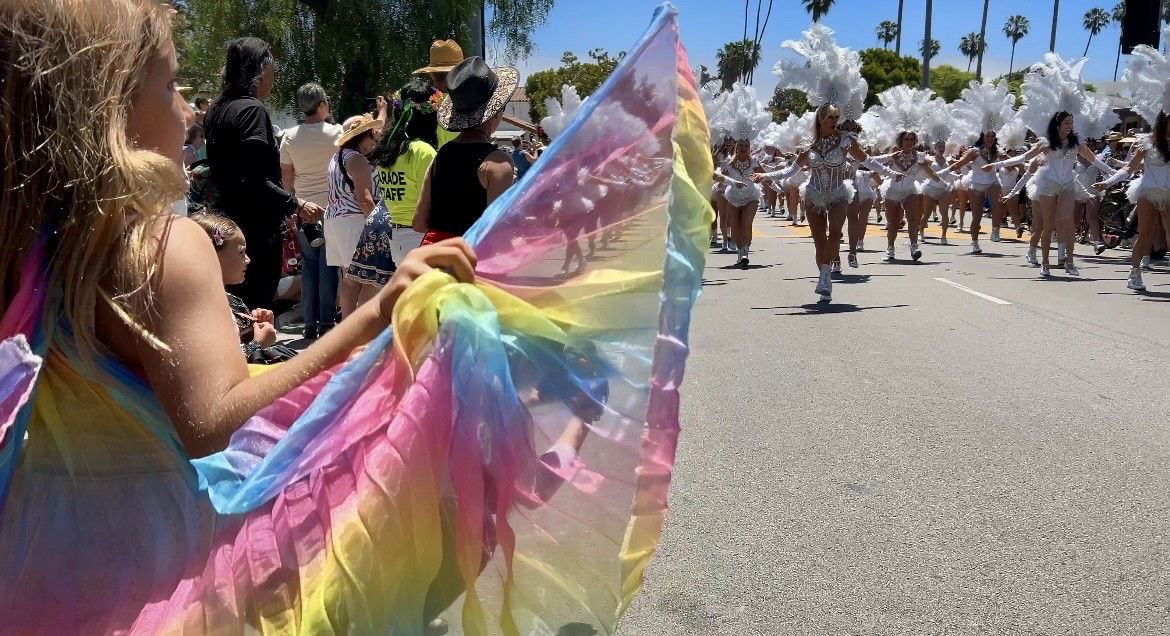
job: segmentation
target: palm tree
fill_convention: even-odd
[[[1053,0],[1053,6],[1054,4],[1050,41],[1050,52],[1055,52],[1056,35],[1059,12],[1059,0]]]
[[[1014,66],[1014,52],[1018,41],[1028,34],[1030,26],[1029,20],[1024,15],[1014,15],[1009,17],[1004,26],[1003,31],[1006,37],[1010,39],[1012,43],[1012,48],[1009,66],[1009,77]]]
[[[749,39],[736,42],[730,42],[717,52],[717,68],[723,89],[730,89],[734,83],[747,77],[759,64],[761,60],[760,47],[758,43]]]
[[[1111,21],[1110,14],[1103,9],[1099,8],[1093,8],[1085,13],[1083,20],[1083,26],[1089,33],[1089,37],[1083,55],[1087,55],[1092,38],[1103,30]]]
[[[899,57],[901,54],[901,39],[903,20],[903,0],[899,0],[898,4],[897,21],[897,34],[895,48],[895,52]],[[1166,1],[1170,2],[1170,0]]]
[[[931,38],[930,43],[929,51],[928,51],[924,40],[920,41],[919,46],[919,51],[924,60],[938,56],[941,48],[941,44],[937,39]]]
[[[1124,0],[1115,5],[1111,12],[1111,18],[1113,22],[1117,23],[1120,27],[1124,19],[1126,7]],[[1119,38],[1118,48],[1115,63],[1115,67],[1113,77],[1113,81],[1117,81],[1117,77],[1122,46]]]
[[[967,72],[970,72],[971,66],[975,58],[980,54],[982,47],[980,46],[981,40],[978,33],[972,32],[961,37],[959,46],[959,50],[968,60]]]
[[[877,38],[883,43],[883,48],[888,49],[890,42],[894,41],[899,36],[899,26],[894,22],[887,20],[880,22],[876,29]]]
[[[976,74],[977,80],[982,80],[982,73],[983,51],[986,47],[986,27],[989,4],[989,0],[984,0],[981,27],[979,34],[979,40],[983,45],[978,52],[978,61]]]
[[[821,17],[827,14],[832,7],[836,0],[801,0],[805,9],[811,16],[813,22],[819,22]]]

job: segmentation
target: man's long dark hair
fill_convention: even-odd
[[[1164,162],[1170,162],[1170,142],[1167,141],[1167,129],[1170,124],[1170,118],[1165,111],[1161,111],[1156,120],[1151,139],[1152,145],[1161,155]]]
[[[986,142],[986,132],[981,132],[974,145],[977,148],[981,150],[985,149],[988,150],[988,156],[994,163],[998,158],[998,138],[996,141],[990,148],[985,148],[984,146]]]
[[[1046,134],[1051,150],[1057,150],[1062,148],[1059,136],[1059,129],[1065,118],[1073,116],[1066,111],[1059,111],[1050,120]],[[1070,131],[1067,140],[1066,148],[1074,148],[1079,144],[1079,140],[1075,132]]]
[[[416,76],[400,89],[398,95],[402,105],[394,109],[393,116],[396,123],[391,134],[383,135],[370,158],[373,165],[390,168],[407,149],[412,141],[420,140],[437,149],[437,112],[426,113],[412,108],[411,104],[426,104],[430,99],[433,92],[430,83]],[[403,117],[410,117],[405,122],[401,121]]]
[[[237,96],[254,95],[265,65],[274,61],[270,45],[262,39],[254,37],[243,37],[232,41],[228,46],[227,55],[222,77],[222,88],[224,95]]]

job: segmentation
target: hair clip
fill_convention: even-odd
[[[213,232],[211,237],[213,243],[216,248],[221,247],[224,245],[226,238],[222,228],[216,227]]]

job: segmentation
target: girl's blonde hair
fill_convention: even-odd
[[[234,239],[243,239],[242,231],[236,223],[227,217],[211,212],[204,212],[190,216],[208,235],[217,251],[221,250],[226,243]]]
[[[839,109],[834,105],[830,103],[825,103],[816,109],[813,124],[813,139],[817,140],[821,139],[820,129],[820,125],[823,120],[831,114],[836,114],[840,116]]]
[[[0,0],[0,246],[0,306],[7,308],[16,293],[20,272],[38,233],[47,239],[49,294],[61,293],[61,310],[71,326],[81,352],[95,352],[94,313],[97,302],[107,303],[128,326],[155,346],[165,347],[143,327],[152,303],[151,283],[160,262],[158,221],[168,219],[170,203],[184,196],[182,170],[171,160],[156,153],[134,148],[126,127],[132,99],[143,82],[148,64],[163,54],[171,40],[171,8],[153,0]]]

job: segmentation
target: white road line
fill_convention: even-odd
[[[1001,305],[1010,305],[1013,303],[977,291],[957,283],[944,278],[935,277],[934,280],[944,283],[965,292],[992,302]]]

